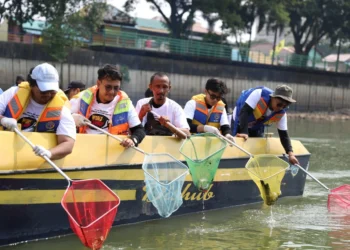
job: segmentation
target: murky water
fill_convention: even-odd
[[[114,228],[111,232],[103,248],[105,250],[131,249],[250,249],[350,249],[350,215],[327,213],[327,191],[308,177],[306,184],[304,197],[279,199],[275,206],[271,209],[260,204],[249,205],[194,214],[161,220]],[[289,124],[289,132],[291,137],[302,141],[311,153],[310,172],[323,183],[331,189],[346,183],[350,184],[350,156],[349,152],[350,142],[350,122],[307,121],[291,120]],[[74,250],[81,250],[85,249],[74,235],[61,238],[35,242],[0,249],[23,250],[21,249],[40,250],[46,249],[53,250],[59,249]],[[275,129],[270,128],[270,132]]]

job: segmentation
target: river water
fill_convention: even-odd
[[[350,214],[332,214],[327,211],[327,190],[308,177],[303,197],[279,199],[272,209],[261,204],[254,204],[194,214],[114,228],[110,233],[103,249],[107,250],[128,249],[280,249],[337,249],[341,250],[350,249]],[[350,144],[350,122],[289,120],[289,133],[292,138],[300,140],[311,153],[310,172],[323,183],[331,189],[350,182],[350,156],[349,152]],[[23,244],[0,249],[22,250],[26,249],[33,250],[54,250],[58,249],[73,250],[85,250],[75,235]],[[269,132],[274,132],[271,128]]]

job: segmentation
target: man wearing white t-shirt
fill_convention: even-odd
[[[149,87],[153,93],[153,97],[145,98],[138,101],[136,106],[136,110],[140,119],[145,127],[146,133],[148,135],[157,135],[170,136],[175,134],[184,140],[184,135],[177,132],[167,125],[167,121],[174,125],[177,129],[182,131],[186,136],[190,135],[189,129],[184,112],[180,105],[167,97],[169,93],[171,88],[171,84],[169,78],[165,73],[157,72],[151,77]],[[159,115],[159,118],[156,116]]]
[[[243,91],[236,103],[236,106],[233,112],[233,119],[234,121],[233,132],[237,137],[241,137],[246,140],[250,137],[263,137],[265,126],[274,123],[276,123],[281,142],[286,152],[289,156],[289,161],[293,164],[300,164],[294,155],[290,139],[287,130],[287,115],[286,111],[291,104],[297,102],[292,97],[292,89],[286,85],[278,85],[274,91],[266,87],[262,86]]]
[[[184,109],[191,133],[199,133],[208,132],[216,134],[221,134],[230,140],[235,141],[231,133],[227,113],[225,108],[225,104],[222,100],[224,94],[228,92],[226,84],[222,81],[215,78],[211,78],[207,80],[205,88],[205,94],[200,94],[193,96],[191,100],[187,102]]]
[[[122,75],[115,66],[107,64],[98,70],[98,79],[96,85],[81,92],[70,100],[71,108],[76,125],[79,129],[79,133],[100,134],[101,132],[87,126],[87,123],[91,123],[96,126],[109,132],[112,134],[127,135],[131,132],[130,138],[124,139],[121,143],[122,146],[127,148],[136,146],[142,141],[145,136],[144,129],[132,103],[127,94],[120,90],[122,79]]]
[[[68,100],[63,92],[59,88],[59,78],[57,70],[51,65],[47,63],[43,63],[33,68],[28,76],[28,82],[21,82],[19,86],[13,87],[4,92],[0,97],[0,124],[7,129],[12,130],[17,127],[17,123],[20,123],[23,131],[32,132],[49,132],[56,133],[57,137],[57,146],[48,150],[40,146],[35,146],[34,151],[38,156],[46,156],[53,160],[62,158],[71,153],[73,148],[76,136],[76,131],[74,121],[69,109],[64,106]]]

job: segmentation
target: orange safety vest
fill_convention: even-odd
[[[59,90],[55,96],[51,101],[47,103],[40,115],[36,126],[34,131],[41,132],[56,132],[60,121],[62,108],[69,102],[66,96],[63,91]],[[17,120],[21,117],[22,113],[26,110],[28,104],[31,96],[31,88],[28,82],[23,82],[17,86],[19,87],[17,92],[7,105],[4,115],[6,117],[13,118]]]
[[[110,133],[115,134],[127,135],[129,127],[128,120],[128,113],[129,109],[132,104],[127,94],[122,91],[118,91],[119,99],[115,107],[112,118],[110,122],[109,129],[108,129]],[[91,108],[94,100],[96,100],[97,89],[98,91],[97,85],[94,86],[83,91],[76,96],[81,98],[80,104],[80,108],[79,113],[87,118],[89,118],[91,112]],[[86,126],[79,127],[79,133],[86,133]]]
[[[268,117],[263,118],[268,108],[268,104],[270,100],[269,92],[266,92],[264,88],[260,99],[257,104],[256,108],[253,110],[253,114],[254,118],[252,118],[260,122],[261,122],[265,125],[269,125],[273,123],[275,123],[281,120],[285,113],[285,110],[282,110],[278,112],[274,112]]]
[[[223,111],[225,108],[225,104],[220,100],[212,109],[211,113],[209,114],[208,112],[208,108],[205,101],[205,96],[204,94],[200,94],[192,97],[193,98],[191,99],[196,101],[196,108],[192,122],[193,124],[198,125],[208,125],[213,126],[219,129],[220,129],[220,122]]]

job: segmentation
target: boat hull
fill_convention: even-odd
[[[0,132],[0,245],[7,245],[13,243],[62,235],[71,233],[67,215],[60,203],[67,186],[67,181],[60,175],[43,159],[34,155],[32,149],[20,138],[13,132]],[[114,222],[114,226],[162,218],[158,214],[156,208],[148,201],[145,190],[144,174],[141,168],[144,160],[144,155],[132,149],[125,149],[120,146],[120,142],[104,135],[86,135],[78,134],[72,154],[54,162],[59,167],[72,179],[100,179],[119,195],[121,202]],[[191,175],[187,175],[182,190],[183,204],[172,216],[181,215],[203,211],[203,199],[205,210],[216,209],[258,202],[262,202],[258,188],[251,179],[245,167],[249,158],[247,154],[236,148],[227,146],[224,151],[213,182],[206,193],[199,192],[192,183]],[[186,163],[184,157],[179,151],[183,141],[173,137],[147,136],[138,147],[148,153],[167,153],[182,162]],[[281,157],[284,151],[278,138],[251,138],[246,141],[237,137],[236,143],[252,154],[271,154]],[[290,171],[286,171],[281,187],[282,196],[299,196],[303,194],[306,176],[301,170],[294,176]],[[51,148],[56,145],[56,135],[45,133],[27,133],[22,133],[36,145],[41,145],[46,148]],[[310,154],[304,146],[298,141],[292,140],[293,149],[303,167],[308,167]],[[211,145],[202,138],[193,138],[193,143],[200,145],[197,149],[197,153],[205,153]]]
[[[58,174],[50,170],[46,170],[13,175],[14,174],[0,175],[1,191],[2,195],[0,209],[0,245],[5,245],[13,243],[62,235],[71,233],[67,215],[61,206],[60,201],[67,186],[67,182]],[[206,193],[199,192],[192,183],[190,176],[187,177],[182,190],[183,204],[172,216],[187,214],[202,211],[204,202],[205,210],[216,209],[258,202],[262,202],[258,188],[252,180],[247,176],[247,172],[244,168],[248,158],[240,158],[236,159],[222,159],[214,181]],[[120,196],[121,202],[114,222],[114,226],[162,218],[158,214],[156,209],[147,199],[141,164],[125,166],[113,166],[94,168],[87,170],[72,170],[65,172],[72,178],[99,178]],[[306,176],[301,170],[294,177],[289,169],[285,175],[281,186],[282,196],[299,196],[303,194]],[[310,154],[297,157],[302,166],[307,166]]]

